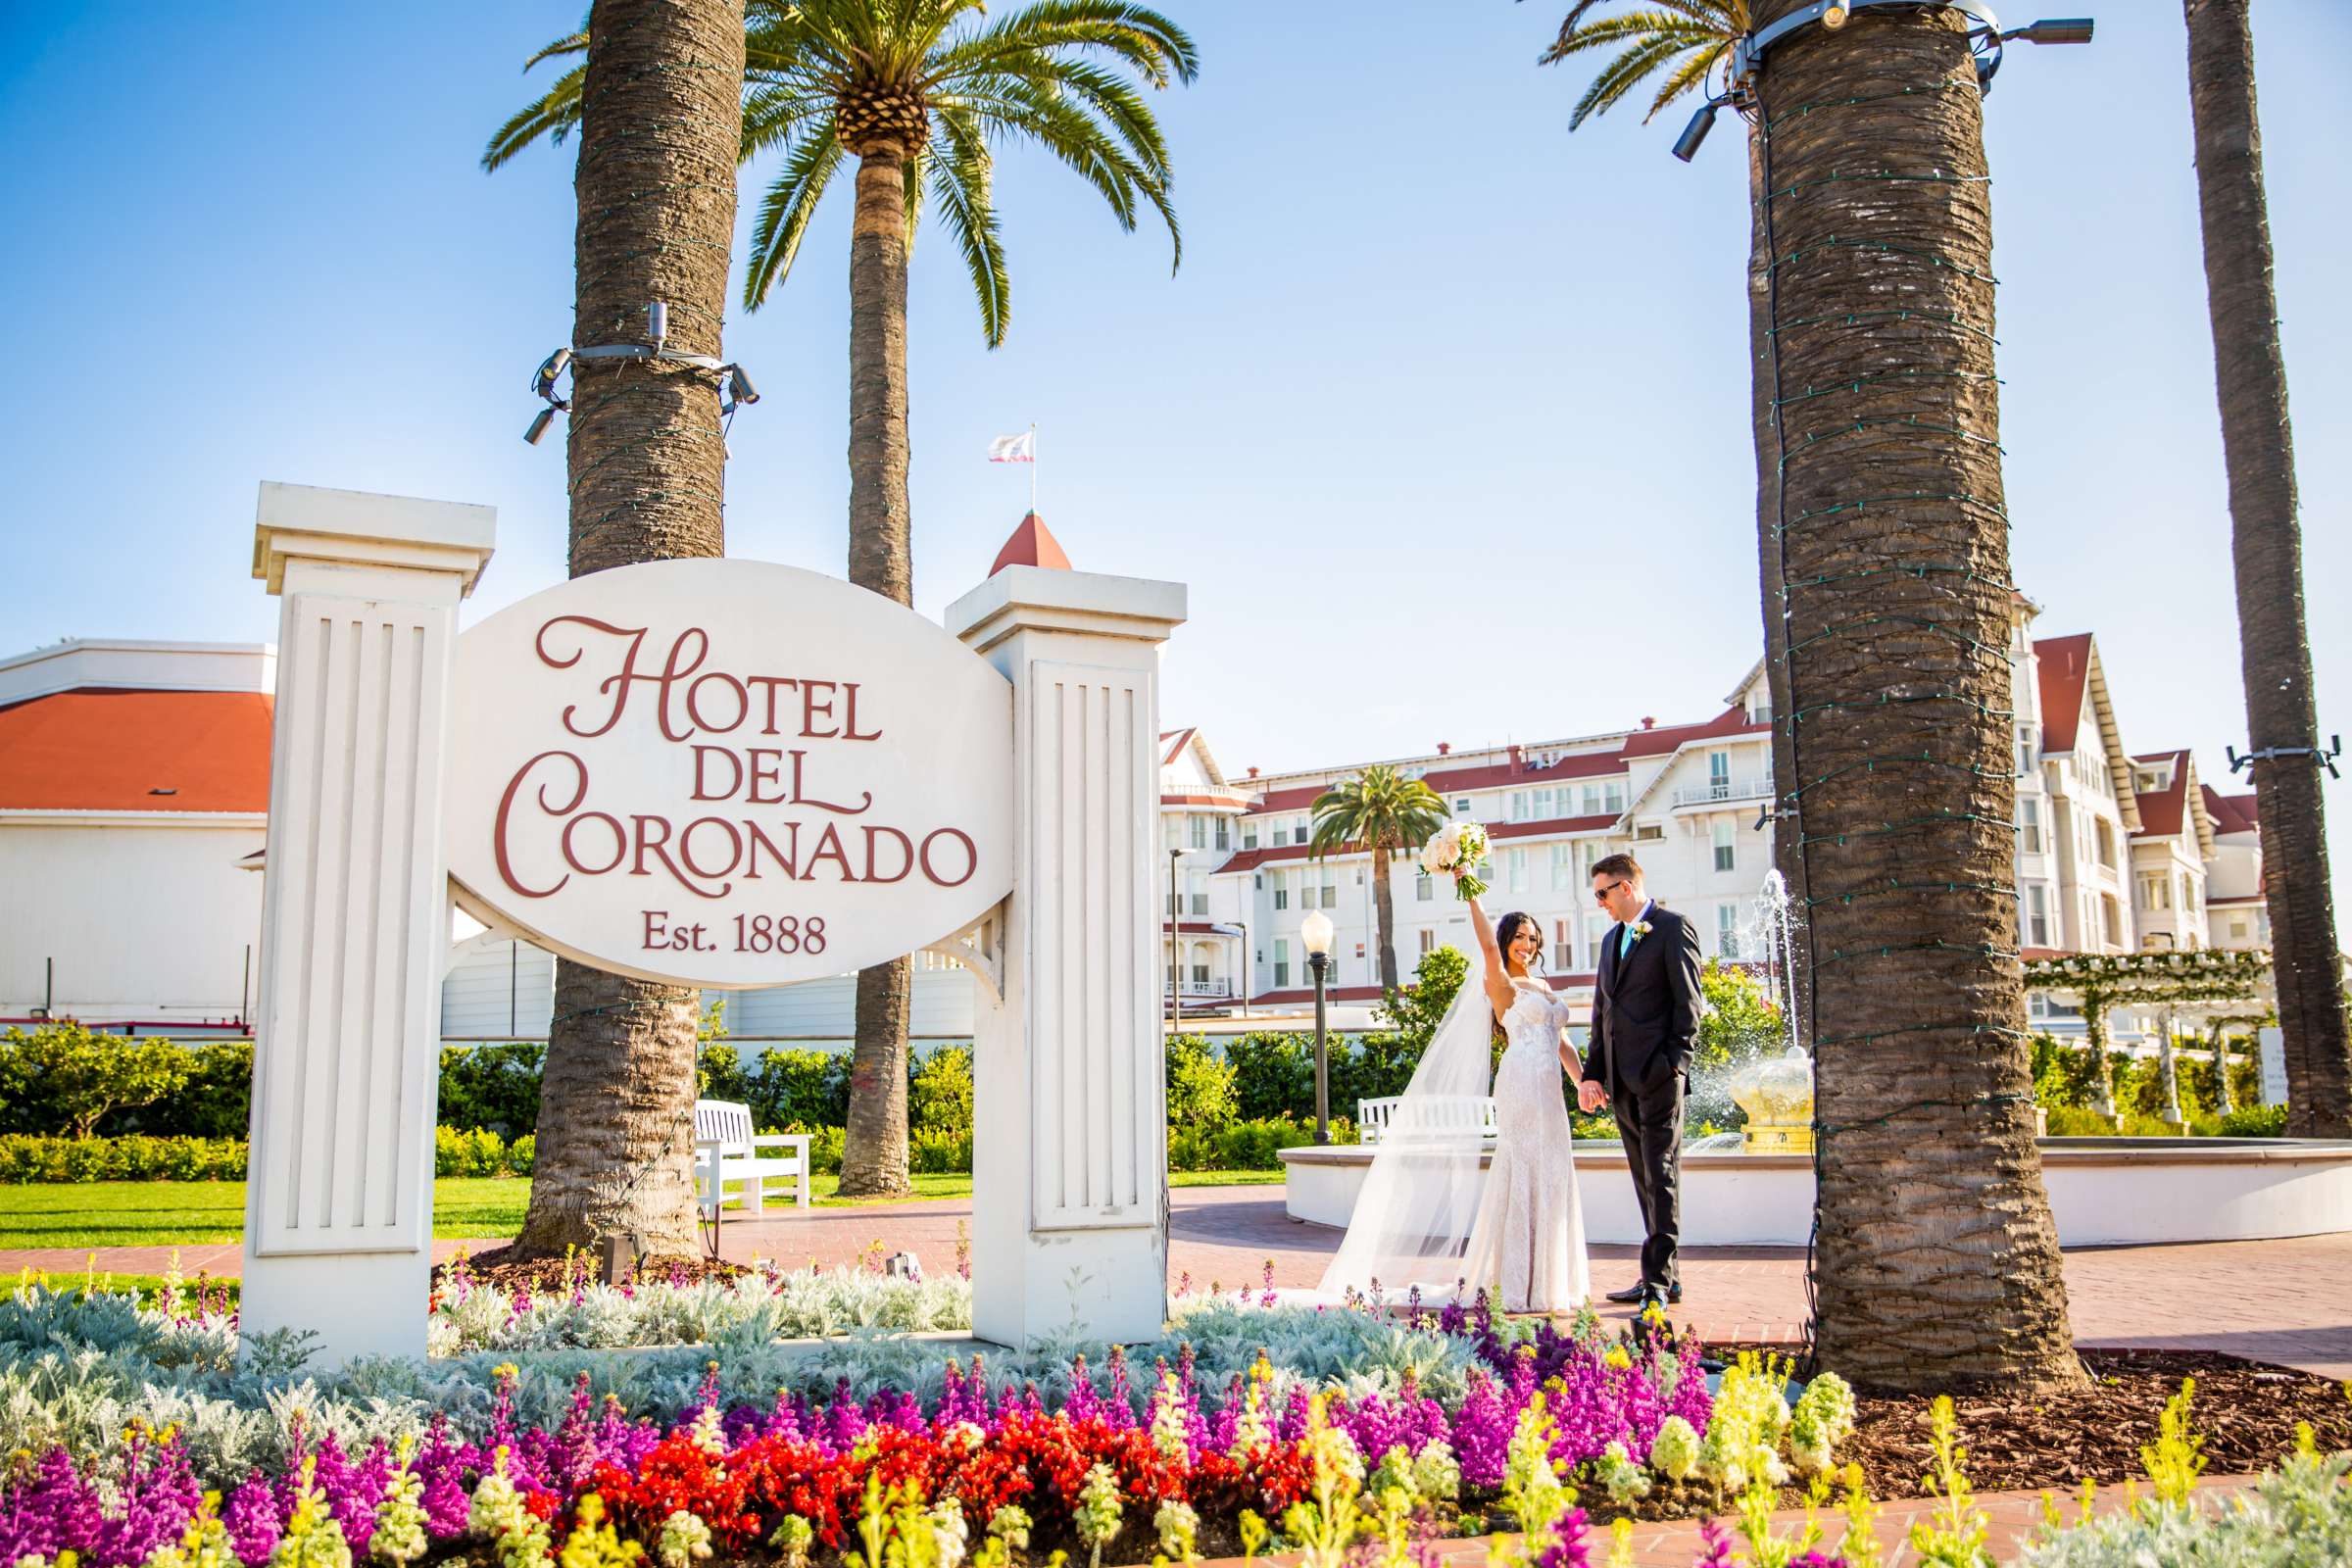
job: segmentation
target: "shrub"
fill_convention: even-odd
[[[1171,1171],[1280,1169],[1279,1150],[1313,1143],[1312,1122],[1282,1117],[1237,1122],[1222,1127],[1171,1126],[1168,1137],[1168,1160]],[[1352,1120],[1334,1118],[1330,1130],[1334,1143],[1354,1143],[1356,1136]]]
[[[1310,1115],[1313,1102],[1313,1063],[1311,1040],[1302,1035],[1256,1032],[1227,1040],[1224,1047],[1225,1060],[1234,1068],[1238,1117],[1247,1122],[1291,1115],[1302,1109]]]
[[[946,1139],[961,1138],[966,1151],[962,1167],[948,1167],[969,1169],[969,1147],[973,1124],[973,1099],[972,1049],[962,1044],[936,1048],[914,1069],[909,1083],[908,1117],[910,1131],[925,1132]]]
[[[1418,958],[1413,984],[1388,994],[1380,1010],[1417,1061],[1468,975],[1468,961],[1462,952],[1449,946],[1435,948]]]
[[[911,1173],[922,1174],[969,1173],[972,1168],[973,1141],[971,1131],[954,1132],[925,1128],[914,1131],[909,1140],[909,1166]],[[838,1154],[834,1165],[838,1169]]]
[[[2031,1059],[2036,1103],[2054,1110],[2063,1107],[2087,1107],[2092,1103],[2095,1075],[2092,1054],[2087,1048],[2066,1045],[2047,1033],[2036,1032],[2031,1040]]]
[[[2216,1135],[2227,1137],[2280,1137],[2284,1134],[2287,1106],[2280,1105],[2252,1105],[2237,1109],[2221,1116],[2215,1124]]]
[[[2046,1107],[2047,1135],[2055,1137],[2110,1136],[2116,1132],[2115,1122],[2085,1105],[2059,1104]]]
[[[435,1176],[440,1177],[478,1177],[502,1174],[504,1169],[504,1144],[497,1134],[487,1129],[462,1129],[445,1125],[435,1128]]]
[[[108,1131],[141,1133],[159,1137],[241,1139],[248,1133],[253,1046],[249,1040],[218,1040],[181,1048],[185,1054],[186,1081],[177,1092],[145,1106],[118,1111],[108,1120]]]
[[[1701,1019],[1693,1055],[1693,1066],[1719,1066],[1758,1054],[1777,1052],[1787,1047],[1786,1020],[1760,982],[1745,969],[1724,967],[1718,960],[1708,959],[1701,971],[1701,991],[1708,1009]]]
[[[809,1135],[809,1164],[811,1173],[840,1174],[847,1130],[841,1125],[811,1126],[795,1122],[776,1130],[791,1133],[805,1133]]]
[[[1214,1127],[1229,1124],[1238,1112],[1237,1071],[1200,1036],[1179,1036],[1169,1039],[1166,1049],[1167,1117],[1170,1127]]]
[[[1348,1045],[1333,1044],[1330,1065],[1330,1099],[1332,1109],[1353,1112],[1358,1100],[1401,1096],[1409,1082],[1425,1048],[1395,1032],[1365,1034]],[[1311,1115],[1311,1076],[1308,1104],[1298,1109]],[[1309,1063],[1311,1073],[1311,1040]]]
[[[772,1049],[764,1053],[755,1068],[746,1074],[742,1098],[749,1106],[756,1126],[764,1131],[795,1131],[847,1125],[850,1060],[848,1054],[803,1049]]]
[[[507,1150],[506,1162],[507,1169],[514,1175],[530,1176],[535,1168],[535,1134],[525,1133],[511,1144]]]
[[[147,1105],[178,1092],[189,1081],[189,1052],[168,1040],[120,1037],[95,1033],[72,1021],[43,1024],[28,1031],[11,1027],[0,1040],[0,1114],[13,1126],[29,1131],[47,1129],[85,1139],[94,1135],[99,1122],[118,1109]]]
[[[545,1049],[539,1042],[516,1042],[442,1048],[440,1059],[438,1121],[445,1126],[468,1130],[488,1128],[508,1139],[534,1131],[538,1117]]]
[[[242,1180],[246,1173],[247,1147],[244,1139],[157,1138],[140,1135],[84,1138],[13,1134],[0,1135],[0,1182],[16,1184],[167,1180]]]

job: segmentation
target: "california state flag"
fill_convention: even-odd
[[[998,437],[991,441],[988,455],[989,461],[999,463],[1034,463],[1034,433],[1033,429],[1016,435]]]

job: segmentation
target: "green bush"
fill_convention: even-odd
[[[1300,1113],[1311,1115],[1313,1102],[1313,1055],[1311,1039],[1304,1035],[1255,1032],[1226,1040],[1223,1056],[1234,1072],[1238,1118],[1251,1122]]]
[[[2215,1124],[2216,1136],[2239,1138],[2260,1138],[2280,1137],[2284,1135],[2287,1106],[2280,1105],[2250,1105],[2222,1115]]]
[[[231,1038],[183,1047],[187,1078],[180,1090],[148,1105],[118,1111],[108,1118],[104,1130],[117,1133],[133,1132],[157,1137],[244,1138],[248,1131],[253,1050],[251,1041]]]
[[[2092,1103],[2095,1073],[2090,1050],[2062,1043],[2049,1033],[2037,1032],[2031,1039],[2031,1062],[2036,1102],[2047,1108],[2086,1108]]]
[[[1171,1127],[1169,1135],[1169,1163],[1171,1170],[1272,1170],[1280,1168],[1278,1150],[1313,1143],[1312,1117],[1302,1120],[1279,1117],[1236,1122],[1220,1128]],[[1334,1117],[1329,1126],[1334,1144],[1351,1144],[1357,1141],[1352,1119]]]
[[[969,1173],[972,1167],[973,1140],[969,1130],[958,1133],[925,1128],[916,1131],[909,1137],[909,1170],[916,1174]],[[838,1169],[838,1154],[834,1163]]]
[[[112,1138],[0,1134],[0,1183],[15,1184],[166,1180],[242,1180],[246,1173],[247,1146],[243,1139],[158,1138],[138,1135]]]
[[[936,1048],[913,1068],[908,1095],[908,1122],[911,1133],[927,1133],[944,1140],[961,1139],[966,1150],[963,1166],[947,1168],[969,1169],[969,1147],[973,1125],[973,1059],[970,1046],[955,1045]]]
[[[1331,1110],[1352,1115],[1359,1100],[1399,1096],[1405,1091],[1425,1048],[1397,1033],[1386,1031],[1366,1034],[1343,1046],[1336,1043],[1329,1061]],[[1311,1079],[1309,1102],[1299,1110],[1311,1115]]]
[[[131,1038],[96,1033],[71,1021],[42,1024],[30,1030],[11,1027],[0,1039],[0,1119],[23,1132],[51,1131],[80,1138],[91,1138],[111,1112],[147,1105],[180,1092],[190,1075],[190,1053],[167,1039]]]
[[[1413,984],[1388,994],[1380,1009],[1412,1057],[1417,1061],[1468,975],[1468,961],[1460,950],[1448,946],[1436,948],[1418,957]]]
[[[479,1177],[501,1174],[504,1168],[504,1145],[498,1134],[484,1128],[463,1129],[443,1125],[435,1129],[435,1176],[440,1177]]]
[[[755,1125],[761,1130],[794,1131],[845,1126],[848,1108],[850,1060],[848,1053],[831,1053],[808,1049],[769,1049],[745,1076],[741,1100],[750,1107]]]
[[[538,1119],[545,1049],[541,1043],[521,1041],[462,1047],[444,1046],[440,1054],[438,1120],[442,1126],[463,1129],[490,1129],[509,1139],[534,1131]]]
[[[2116,1132],[2115,1122],[2087,1106],[2069,1104],[2055,1104],[2046,1106],[2046,1135],[2054,1137],[2082,1137],[2111,1136]]]
[[[1708,958],[1701,971],[1701,992],[1709,1009],[1701,1019],[1692,1058],[1695,1066],[1722,1066],[1749,1056],[1777,1053],[1787,1047],[1787,1022],[1761,983],[1748,970],[1725,967],[1717,960]]]
[[[1179,1036],[1169,1039],[1166,1050],[1167,1117],[1170,1127],[1217,1127],[1229,1124],[1238,1113],[1239,1103],[1236,1069],[1200,1036]]]
[[[535,1166],[535,1134],[525,1133],[511,1144],[506,1151],[506,1168],[513,1174],[526,1177],[533,1174]]]

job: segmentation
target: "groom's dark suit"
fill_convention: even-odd
[[[1662,1292],[1678,1284],[1679,1203],[1679,1153],[1685,1094],[1701,1012],[1700,947],[1690,922],[1653,902],[1641,917],[1651,929],[1624,952],[1625,925],[1613,925],[1603,939],[1596,977],[1592,1031],[1582,1076],[1604,1089],[1613,1107],[1647,1233],[1642,1253],[1642,1283]]]

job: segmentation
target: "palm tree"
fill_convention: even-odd
[[[2296,485],[2264,187],[2248,0],[2184,0],[2196,169],[2230,512],[2241,650],[2268,907],[2274,938],[2274,974],[2286,1061],[2291,1135],[2352,1138],[2352,1062],[2331,896],[2319,767],[2312,757],[2262,758],[2272,748],[2314,748],[2319,736],[2304,604]]]
[[[1377,764],[1320,795],[1312,805],[1311,851],[1319,858],[1341,849],[1369,848],[1377,922],[1381,985],[1384,993],[1395,993],[1400,982],[1394,942],[1394,902],[1390,879],[1390,858],[1393,852],[1417,850],[1448,820],[1446,805],[1422,780],[1403,777],[1391,765]]]
[[[735,211],[733,170],[739,137],[735,88],[744,62],[741,0],[596,0],[581,43],[586,63],[571,74],[579,133],[573,345],[643,342],[649,301],[667,304],[671,348],[719,356]],[[540,1256],[634,1232],[654,1253],[688,1255],[695,1247],[691,1161],[698,992],[652,984],[560,961],[537,1130],[537,1165],[517,1250]],[[652,560],[721,555],[724,449],[710,376],[682,365],[610,358],[575,360],[567,448],[570,575]]]
[[[1198,55],[1189,36],[1159,13],[1118,0],[1035,0],[991,22],[962,24],[984,9],[977,0],[750,0],[742,83],[740,158],[780,151],[784,165],[761,201],[742,299],[755,310],[788,274],[820,201],[847,160],[856,161],[851,248],[849,580],[911,605],[906,338],[907,257],[926,203],[938,212],[971,276],[988,344],[1002,344],[1009,321],[1009,278],[992,196],[995,145],[1019,141],[1038,145],[1092,183],[1130,232],[1145,206],[1157,214],[1180,248],[1165,143],[1152,113],[1127,73],[1155,88],[1195,78]],[[860,972],[841,1193],[865,1195],[910,1191],[906,1145],[907,1013],[911,964],[903,959]],[[578,72],[571,72],[498,130],[483,161],[493,169],[541,136],[560,140],[577,121]],[[578,35],[555,41],[532,62],[578,53]]]
[[[1713,75],[1727,67],[1729,50],[1750,27],[1748,0],[1629,0],[1641,9],[1599,16],[1608,0],[1577,0],[1539,64],[1553,65],[1594,50],[1617,50],[1589,84],[1570,115],[1571,132],[1655,79],[1643,122],[1693,94],[1706,95]],[[1757,535],[1767,687],[1775,715],[1788,712],[1777,507],[1778,469],[1766,457],[1771,452],[1773,412],[1767,314],[1769,271],[1762,228],[1760,141],[1750,122],[1747,139],[1751,221],[1749,267],[1751,418],[1758,459]],[[1784,795],[1775,802],[1774,860],[1793,898],[1805,897],[1796,797]],[[1773,774],[1783,780],[1793,776],[1788,724],[1776,722],[1772,742]],[[1800,1039],[1810,1040],[1810,1010],[1806,977],[1796,976],[1791,1005]]]
[[[2036,1150],[2016,909],[2009,564],[1993,357],[1989,205],[1980,91],[1963,24],[1949,12],[1868,9],[1838,29],[1803,27],[1777,45],[1755,87],[1773,426],[1769,452],[1788,611],[1785,798],[1800,793],[1818,1090],[1817,1350],[1856,1382],[1909,1389],[1991,1379],[2037,1388],[2079,1386],[2060,1259]],[[1754,23],[1762,29],[1804,0],[1757,0]]]

